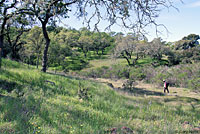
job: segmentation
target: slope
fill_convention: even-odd
[[[141,83],[133,90],[134,92],[130,93],[120,90],[114,90],[105,84],[96,81],[57,75],[43,73],[20,63],[3,59],[3,67],[0,71],[0,133],[9,134],[7,133],[34,134],[38,133],[45,134],[67,134],[69,133],[80,134],[114,133],[186,133],[197,132],[200,121],[199,109],[200,111],[200,103],[199,98],[192,96],[187,96],[186,92],[176,92],[180,95],[166,95],[161,93],[162,91],[151,86]]]

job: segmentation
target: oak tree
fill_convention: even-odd
[[[90,27],[93,23],[94,29],[98,30],[98,26],[102,20],[109,24],[105,29],[109,29],[112,25],[117,24],[121,25],[126,28],[129,28],[135,31],[143,31],[147,25],[154,24],[157,28],[161,24],[157,24],[155,20],[159,15],[162,8],[168,8],[173,6],[171,0],[113,0],[66,0],[68,1],[62,0],[25,0],[24,5],[20,11],[34,15],[40,22],[42,26],[43,34],[46,42],[44,51],[43,60],[42,71],[46,72],[47,62],[47,54],[50,42],[46,27],[49,22],[51,25],[55,24],[56,19],[54,18],[59,17],[68,17],[70,11],[75,10],[75,15],[78,17],[83,17],[88,27]]]

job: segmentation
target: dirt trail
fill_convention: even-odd
[[[171,98],[175,97],[182,97],[200,100],[200,93],[194,92],[188,89],[182,88],[173,87],[169,87],[170,94],[164,94],[163,92],[163,88],[152,84],[149,84],[141,82],[137,82],[137,85],[134,87],[138,90],[136,91],[140,90],[140,95],[144,95],[145,97],[160,98],[162,99],[169,98],[172,96]],[[122,89],[122,87],[123,83],[127,80],[121,79],[114,79],[96,78],[87,78],[83,76],[71,75],[70,75],[63,73],[56,73],[57,75],[61,75],[66,76],[71,78],[80,79],[90,80],[93,81],[106,84],[108,85],[108,84],[112,85],[114,89]],[[56,74],[53,72],[48,72],[51,73]]]
[[[170,94],[166,94],[164,95],[170,97],[168,96],[182,97],[191,98],[200,100],[200,93],[194,92],[188,89],[182,88],[173,87],[169,87]],[[136,84],[135,88],[143,90],[144,95],[146,93],[147,93],[147,97],[149,92],[155,92],[155,95],[151,94],[152,95],[148,97],[160,98],[164,98],[163,97],[162,95],[158,95],[160,94],[158,93],[163,94],[163,88],[161,87],[156,86],[156,85],[144,83],[142,82],[137,82],[137,86]],[[89,80],[92,80],[103,83],[111,83],[115,89],[120,88],[122,88],[123,83],[127,80],[113,80],[109,79],[99,78],[93,79],[95,78],[89,78]]]
[[[123,84],[125,80],[114,80],[108,79],[99,78],[95,79],[90,79],[95,81],[108,84],[108,83],[112,83],[114,89],[120,89],[122,90],[117,90],[124,95],[128,95],[130,97],[140,97],[152,100],[155,100],[156,102],[165,103],[166,105],[175,106],[179,106],[181,105],[186,106],[199,107],[200,109],[200,93],[198,93],[191,91],[188,89],[183,88],[169,87],[169,89],[170,93],[166,93],[166,94],[163,93],[163,89],[162,87],[158,87],[152,84],[149,84],[141,82],[137,82],[137,84],[134,88],[132,92],[132,93],[123,92],[122,85]]]

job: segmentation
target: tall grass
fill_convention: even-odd
[[[163,66],[161,66],[157,68],[147,67],[149,68],[144,69],[144,74],[145,72],[146,76],[145,80],[149,82],[158,84],[162,83],[162,80],[165,79],[172,85],[170,86],[174,86],[188,88],[195,90],[200,91],[200,63],[196,63],[194,64],[182,64],[171,67]]]
[[[176,101],[177,97],[161,98],[163,99],[149,97],[137,96],[132,96],[120,93],[103,84],[97,83],[90,81],[43,73],[33,69],[28,69],[25,65],[7,60],[10,64],[4,64],[3,68],[0,72],[0,81],[3,81],[0,86],[1,95],[0,98],[0,133],[11,134],[9,133],[34,134],[38,133],[43,134],[66,134],[70,133],[79,134],[87,134],[89,133],[94,134],[111,133],[116,130],[119,133],[189,133],[193,127],[198,126],[200,122],[200,117],[198,112],[200,109],[199,107],[200,101],[196,99],[189,98],[183,99],[187,105],[181,106],[171,106],[166,102]],[[77,96],[81,88],[88,88],[88,92],[87,94],[91,96],[89,99],[82,99]],[[192,127],[184,128],[183,123],[188,120]]]
[[[155,84],[161,86],[163,85],[163,79],[166,79],[170,84],[170,86],[173,86],[187,88],[198,91],[200,91],[200,63],[186,64],[182,64],[170,67],[161,65],[162,66],[155,67],[150,64],[151,59],[146,59],[144,60],[140,60],[137,66],[132,67],[120,64],[117,64],[109,66],[102,66],[97,68],[93,68],[89,70],[85,70],[78,73],[81,75],[97,78],[105,78],[124,79],[139,80],[139,81],[143,80],[146,82]]]

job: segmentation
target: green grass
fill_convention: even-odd
[[[163,99],[151,97],[145,97],[141,95],[131,95],[118,92],[103,84],[86,80],[61,76],[39,72],[39,71],[22,64],[8,60],[3,59],[3,66],[0,72],[0,133],[7,134],[15,133],[26,134],[34,134],[38,133],[43,134],[66,134],[70,133],[79,134],[92,134],[111,133],[111,129],[116,129],[118,133],[125,133],[125,129],[120,129],[123,127],[127,127],[134,131],[134,133],[182,133],[190,133],[193,127],[198,126],[200,122],[200,117],[199,113],[200,107],[200,101],[196,99],[180,97],[170,97]],[[80,87],[82,88],[88,88],[88,96],[92,96],[88,100],[80,99],[78,95]],[[166,103],[166,101],[175,102],[178,100],[185,101],[185,105],[180,104],[173,105]],[[187,128],[183,127],[183,121],[187,121],[193,126]],[[54,83],[46,82],[47,80]]]
[[[105,66],[110,67],[110,66],[119,64],[123,66],[128,65],[127,61],[123,58],[112,59],[107,57],[108,58],[102,59],[97,59],[89,61],[89,67],[82,70],[83,71],[85,71],[89,69],[94,69],[99,68],[103,66]],[[167,63],[167,60],[164,60],[164,59],[160,61],[158,61],[154,60],[149,57],[145,57],[147,58],[140,59],[138,60],[136,65],[139,66],[147,65],[152,63],[153,62],[157,62],[158,66],[161,65],[163,65]]]
[[[89,67],[82,70],[83,71],[85,71],[89,69],[94,69],[99,68],[103,66],[107,66],[107,67],[117,64],[126,65],[127,64],[125,60],[126,59],[100,59],[96,60],[91,60],[89,64],[91,65]]]

